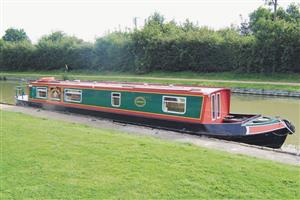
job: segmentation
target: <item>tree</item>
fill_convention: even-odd
[[[5,31],[5,35],[1,38],[5,41],[14,42],[26,41],[30,41],[29,38],[24,30],[22,29],[21,29],[10,28]]]
[[[36,46],[37,50],[35,55],[36,57],[36,61],[37,69],[49,70],[60,69],[65,69],[65,65],[67,64],[70,70],[71,69],[79,68],[78,59],[79,58],[74,55],[82,53],[78,49],[84,44],[82,40],[77,38],[74,36],[69,36],[64,33],[60,31],[52,33],[48,35],[43,36],[38,42]]]
[[[252,12],[249,16],[250,17],[249,26],[251,30],[254,34],[260,31],[262,31],[264,30],[261,26],[262,23],[264,23],[264,21],[268,21],[272,20],[272,15],[271,10],[263,7],[259,7],[258,9]]]
[[[196,31],[198,29],[197,25],[196,25],[191,21],[188,19],[187,18],[183,24],[182,23],[182,28],[185,32],[192,31]]]
[[[289,17],[290,18],[286,20],[293,22],[294,23],[300,23],[300,15],[299,6],[297,6],[297,5],[293,3],[289,5],[286,11]]]
[[[149,17],[147,22],[149,23],[147,24],[157,24],[161,26],[164,24],[165,18],[165,17],[157,12],[154,13],[154,14]]]
[[[263,0],[266,2],[264,3],[270,6],[273,6],[274,17],[274,21],[276,21],[277,15],[277,10],[278,2],[277,4],[278,0]]]
[[[263,8],[261,7],[256,10],[250,14],[250,27],[252,32],[256,39],[256,45],[257,51],[256,59],[261,67],[261,72],[269,73],[270,72],[284,72],[290,70],[297,71],[296,69],[299,65],[297,64],[299,56],[294,56],[299,54],[299,39],[297,39],[299,36],[299,11],[298,6],[290,5],[287,10],[279,7],[276,12],[276,21],[275,18],[275,14],[269,9]]]
[[[249,22],[247,20],[243,19],[242,15],[240,15],[241,21],[241,23],[239,29],[241,35],[245,35],[246,36],[251,34],[250,25],[249,27]]]

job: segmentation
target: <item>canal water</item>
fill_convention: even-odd
[[[289,120],[295,125],[296,129],[296,134],[289,135],[284,145],[284,148],[290,149],[298,151],[300,150],[300,99],[294,98],[272,97],[256,95],[237,95],[233,94],[231,100],[231,112],[234,113],[257,114],[261,114],[267,116],[279,116],[285,119]],[[16,81],[0,81],[0,102],[14,104],[15,87],[23,83]]]

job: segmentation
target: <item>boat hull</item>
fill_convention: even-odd
[[[214,136],[215,138],[227,140],[232,141],[254,145],[272,148],[281,148],[281,147],[285,141],[289,132],[286,128],[283,128],[278,130],[262,133],[253,135],[233,136],[224,136],[226,137],[220,136]]]
[[[288,129],[284,128],[267,132],[257,134],[247,135],[245,127],[238,123],[226,124],[209,124],[191,123],[174,121],[134,116],[115,113],[111,113],[99,111],[82,109],[78,108],[55,105],[45,104],[39,103],[27,102],[26,105],[38,107],[42,107],[46,109],[53,110],[53,109],[58,110],[81,114],[87,115],[91,115],[103,118],[112,120],[117,122],[126,123],[156,128],[190,134],[209,137],[231,141],[239,142],[254,145],[273,148],[280,148],[284,142],[289,132]],[[21,105],[25,105],[23,101]]]

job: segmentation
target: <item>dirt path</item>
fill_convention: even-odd
[[[240,154],[273,161],[287,164],[296,165],[300,165],[300,152],[293,154],[265,148],[256,147],[248,145],[225,141],[202,137],[161,130],[138,126],[112,122],[112,121],[102,119],[90,116],[75,114],[58,112],[38,109],[36,108],[15,106],[9,105],[0,104],[0,110],[3,110],[15,112],[19,112],[33,116],[65,121],[68,122],[84,124],[90,126],[98,128],[103,128],[112,129],[124,132],[131,134],[140,135],[151,136],[163,139],[177,142],[190,143],[199,146],[207,148],[219,150],[235,154]]]
[[[200,82],[208,82],[227,83],[233,83],[252,84],[272,85],[276,85],[295,86],[299,86],[300,88],[300,83],[288,82],[278,82],[270,81],[272,82],[266,81],[248,81],[232,80],[228,80],[208,79],[184,78],[164,77],[157,77],[137,76],[115,76],[107,75],[109,76],[103,75],[82,75],[70,74],[70,76],[73,76],[77,78],[91,78],[89,79],[97,78],[110,78],[113,80],[114,78],[123,79],[131,79],[158,80],[181,81]],[[60,75],[42,74],[25,74],[21,76],[23,77],[38,76],[58,76]],[[16,75],[17,78],[21,75]]]

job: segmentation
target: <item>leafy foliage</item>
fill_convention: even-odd
[[[130,35],[127,33],[116,32],[103,37],[96,40],[94,47],[95,58],[93,68],[94,70],[111,71],[109,70],[124,71],[131,70],[131,68],[134,64],[133,63],[133,55],[131,52],[131,47],[132,43]]]
[[[157,70],[166,71],[222,72],[230,71],[252,73],[300,72],[300,15],[299,8],[296,4],[292,4],[285,10],[279,7],[276,12],[276,19],[271,9],[261,7],[250,14],[249,21],[242,21],[240,28],[228,28],[216,31],[205,27],[200,27],[188,20],[179,25],[174,21],[166,21],[162,15],[155,13],[146,20],[143,28],[134,30],[130,32],[114,32],[97,39],[94,44],[85,42],[75,37],[66,35],[62,32],[55,32],[43,37],[34,45],[26,40],[9,39],[5,36],[0,42],[0,70],[45,70],[64,69],[67,63],[69,69],[101,71],[129,71],[139,73],[146,73]]]
[[[16,42],[18,43],[12,42],[6,42],[0,43],[0,64],[1,68],[0,69],[9,70],[15,70],[19,71],[23,70],[27,70],[31,69],[32,63],[34,63],[33,57],[32,56],[36,49],[37,48],[27,41],[24,41],[20,42]]]
[[[1,38],[5,41],[14,42],[25,41],[29,41],[29,39],[25,31],[22,29],[21,29],[10,28],[5,31],[5,35]]]

